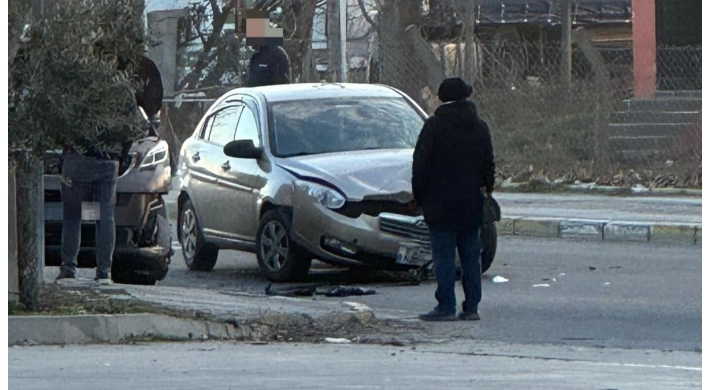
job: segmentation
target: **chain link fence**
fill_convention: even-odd
[[[572,47],[569,84],[561,72],[561,45],[557,42],[530,42],[503,40],[476,41],[470,49],[464,43],[412,41],[404,42],[381,38],[368,48],[368,58],[350,61],[349,82],[389,84],[407,93],[431,114],[439,104],[435,92],[444,77],[461,77],[475,86],[474,99],[482,116],[491,126],[497,161],[499,180],[504,182],[593,183],[601,185],[694,188],[702,187],[701,160],[701,47],[659,47],[657,64],[658,94],[652,99],[634,100],[633,53],[629,43],[585,44],[583,39]],[[182,140],[191,133],[212,99],[218,97],[207,93],[196,99],[175,99],[166,101],[167,117]],[[300,73],[293,76],[299,82],[331,81],[333,74],[327,70],[327,50],[315,50],[304,55]],[[238,83],[220,89],[239,87]]]

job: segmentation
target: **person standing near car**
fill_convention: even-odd
[[[271,27],[269,12],[257,9],[251,9],[247,11],[246,30],[246,45],[253,47],[256,51],[251,57],[248,70],[247,87],[253,87],[284,84],[291,84],[290,60],[286,51],[282,48],[283,42],[283,29]]]
[[[488,125],[481,119],[473,102],[466,100],[472,95],[472,87],[459,78],[451,78],[443,81],[438,91],[438,97],[443,103],[425,123],[418,139],[413,157],[412,187],[416,204],[421,206],[430,231],[431,245],[436,277],[438,286],[435,295],[438,305],[431,312],[418,316],[423,321],[447,321],[456,320],[455,271],[455,256],[458,248],[462,269],[462,281],[465,297],[458,319],[467,320],[479,320],[478,306],[481,300],[480,230],[483,220],[484,190],[489,197],[494,189],[495,164],[492,143]]]
[[[111,269],[116,233],[114,212],[116,200],[116,190],[120,161],[126,157],[134,140],[127,131],[120,134],[100,133],[98,139],[85,139],[74,145],[66,145],[62,157],[62,187],[63,217],[60,272],[57,278],[58,283],[76,280],[77,261],[81,242],[81,225],[83,220],[94,220],[96,225],[95,244],[96,273],[94,280],[100,284],[111,284]],[[142,107],[150,119],[158,113],[162,104],[163,90],[158,69],[153,61],[143,55],[135,66],[134,81],[138,83],[131,110]],[[120,71],[128,65],[127,61],[121,61],[118,67]],[[100,44],[96,49],[103,50]]]

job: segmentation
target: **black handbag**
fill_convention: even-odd
[[[501,220],[501,210],[499,205],[497,201],[491,196],[486,195],[484,198],[484,222],[485,224],[496,222]]]

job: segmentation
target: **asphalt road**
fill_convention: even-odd
[[[457,389],[677,389],[700,388],[702,379],[701,355],[689,353],[641,353],[631,350],[611,350],[600,354],[598,350],[562,348],[553,346],[496,345],[481,342],[418,346],[414,348],[361,345],[284,344],[262,345],[205,342],[201,343],[136,345],[41,347],[12,347],[8,355],[8,388],[29,390],[52,389],[288,389],[432,389],[438,388]]]
[[[559,343],[592,346],[694,351],[701,348],[702,334],[702,301],[701,248],[697,246],[641,243],[573,241],[566,240],[501,237],[497,257],[491,269],[483,277],[483,300],[480,306],[482,321],[461,329],[460,324],[436,324],[436,329],[458,337],[529,343]],[[347,284],[376,289],[377,295],[343,298],[364,303],[371,307],[379,318],[407,318],[415,320],[417,314],[430,310],[435,304],[434,298],[435,282],[429,281],[418,286],[402,285],[396,275],[385,274],[365,275],[340,270],[315,262],[310,282],[327,285]],[[187,270],[180,254],[175,257],[169,275],[160,285],[198,287],[202,288],[263,293],[267,282],[261,275],[253,255],[231,251],[223,251],[213,272],[206,273]],[[491,279],[497,275],[509,279],[504,283],[493,283]]]
[[[694,351],[701,350],[702,334],[702,298],[701,247],[689,245],[666,245],[647,243],[572,241],[556,239],[501,237],[497,258],[483,280],[483,300],[480,306],[482,321],[474,323],[440,323],[428,325],[431,334],[440,334],[442,338],[472,339],[522,343],[552,343],[579,346]],[[416,321],[417,314],[430,310],[435,304],[434,296],[435,282],[429,281],[417,286],[403,285],[404,275],[378,274],[357,274],[315,262],[309,282],[324,285],[346,284],[376,289],[377,294],[370,296],[320,299],[362,302],[371,307],[379,319],[394,318]],[[222,251],[213,272],[195,272],[187,270],[180,254],[175,255],[168,276],[160,285],[255,293],[263,294],[268,283],[261,275],[253,255],[232,251]],[[504,283],[492,283],[492,277],[499,275],[509,280]],[[45,274],[49,278],[56,269],[50,269]]]

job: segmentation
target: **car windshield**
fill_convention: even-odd
[[[285,101],[269,104],[271,152],[278,157],[285,157],[375,149],[403,149],[414,148],[424,120],[412,106],[403,97],[387,98],[345,98]]]

